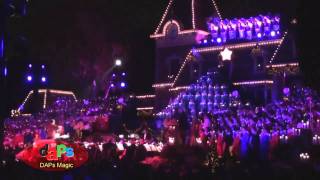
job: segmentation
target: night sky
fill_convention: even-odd
[[[9,106],[15,106],[20,103],[29,89],[24,82],[16,83],[23,77],[28,63],[39,64],[45,63],[48,67],[49,81],[49,87],[60,89],[76,90],[78,94],[83,94],[94,78],[99,78],[113,63],[114,57],[121,56],[125,61],[125,68],[128,73],[130,91],[139,94],[152,92],[151,85],[154,81],[154,41],[148,37],[155,29],[169,0],[141,0],[137,1],[119,0],[30,0],[26,16],[10,18],[6,23],[6,30],[9,42],[6,52],[9,64],[15,67],[11,70],[8,84],[9,92]],[[310,45],[310,39],[319,38],[313,36],[316,30],[309,21],[316,11],[307,11],[305,5],[313,6],[304,2],[299,3],[295,0],[270,0],[266,1],[256,0],[217,0],[222,16],[227,18],[252,16],[271,12],[284,14],[283,21],[287,21],[294,17],[298,17],[298,49],[300,53],[302,68],[307,84],[319,89],[318,77],[320,72],[318,47]],[[196,0],[197,3],[208,2],[203,0]],[[177,11],[185,11],[185,8]],[[181,2],[186,0],[175,0]]]

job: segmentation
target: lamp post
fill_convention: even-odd
[[[113,67],[108,70],[104,75],[104,79],[103,77],[104,80],[110,73],[114,71],[115,68],[120,68],[123,64],[122,59],[118,58],[116,58],[114,62],[114,63]],[[110,91],[110,89],[115,88],[115,85],[112,79],[108,80],[106,81],[108,81],[107,85],[108,87],[106,91],[105,98],[108,98]],[[121,83],[121,87],[124,88],[126,86],[125,83]],[[115,75],[113,72],[112,77],[115,77]]]

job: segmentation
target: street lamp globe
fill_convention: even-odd
[[[115,62],[115,66],[121,66],[122,65],[122,61],[120,59],[116,59]]]

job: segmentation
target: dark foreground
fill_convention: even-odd
[[[108,151],[99,153],[99,151],[92,150],[90,159],[86,164],[79,168],[63,172],[46,172],[33,169],[21,162],[14,161],[14,156],[7,155],[5,159],[2,163],[2,174],[1,179],[29,179],[44,179],[48,180],[55,179],[83,179],[87,180],[96,179],[116,180],[129,179],[148,179],[152,180],[185,179],[195,179],[199,180],[204,179],[233,180],[244,179],[261,180],[282,179],[280,180],[291,179],[316,180],[320,179],[320,162],[318,158],[320,152],[318,148],[311,149],[311,159],[303,161],[295,157],[294,148],[290,147],[283,147],[279,149],[275,160],[262,161],[252,155],[248,159],[240,161],[236,160],[231,157],[225,157],[219,160],[219,165],[212,174],[211,167],[206,165],[206,150],[202,147],[192,146],[194,147],[178,147],[172,146],[167,148],[159,154],[154,154],[146,152],[144,148],[131,146],[127,151],[126,155],[120,160],[112,147]],[[147,164],[146,162],[147,157],[157,157],[151,162],[150,158]]]

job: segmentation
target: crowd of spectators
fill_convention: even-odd
[[[174,112],[163,119],[163,127],[159,136],[152,138],[146,136],[147,132],[152,130],[144,123],[135,131],[131,131],[126,134],[108,134],[110,111],[102,100],[91,101],[82,99],[75,103],[65,99],[60,99],[51,107],[42,112],[32,116],[9,118],[5,120],[5,157],[2,161],[2,167],[15,176],[14,170],[20,171],[30,178],[56,177],[66,179],[162,179],[188,179],[205,178],[236,179],[239,175],[251,179],[260,178],[271,179],[284,178],[288,179],[304,177],[312,178],[319,177],[320,167],[319,147],[320,143],[319,133],[320,127],[320,102],[317,93],[308,88],[286,88],[282,99],[263,106],[256,106],[240,103],[235,106],[229,105],[217,113],[212,113],[204,108],[190,116],[185,109],[174,106]],[[65,138],[81,144],[86,147],[89,153],[89,159],[87,163],[79,168],[62,173],[54,173],[42,172],[32,169],[16,159],[15,154],[38,139],[49,139],[51,138]],[[152,151],[145,147],[145,143],[156,144],[163,143],[163,148]],[[210,155],[213,150],[218,164],[213,165]],[[308,158],[303,157],[301,153],[308,153]],[[118,147],[120,141],[124,148]],[[214,165],[215,172],[211,173]],[[139,136],[134,133],[141,132]]]
[[[68,98],[58,98],[51,106],[36,114],[28,116],[19,116],[5,119],[4,126],[5,127],[4,134],[4,143],[5,148],[15,148],[19,147],[22,148],[39,139],[66,138],[71,138],[75,140],[84,140],[93,134],[102,133],[107,131],[110,112],[103,99],[88,100],[86,99],[80,100],[76,102]]]

